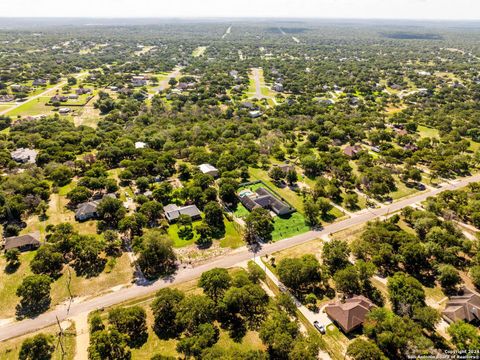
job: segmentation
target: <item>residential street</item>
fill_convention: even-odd
[[[111,306],[134,298],[151,294],[162,288],[173,284],[185,282],[199,277],[202,273],[215,267],[228,268],[252,258],[252,254],[245,246],[225,255],[221,256],[207,263],[194,268],[185,267],[179,269],[175,276],[165,280],[160,280],[144,286],[140,285],[135,285],[80,302],[72,304],[68,314],[66,306],[60,306],[53,310],[34,318],[0,326],[0,341],[6,340],[24,334],[37,330],[55,323],[57,317],[61,321],[93,310]],[[422,193],[376,209],[365,210],[345,220],[325,226],[322,230],[310,231],[300,235],[273,243],[263,245],[257,256],[262,256],[304,243],[328,234],[337,232],[346,228],[370,221],[376,218],[393,213],[405,207],[422,201],[445,190],[454,190],[465,186],[469,183],[480,181],[480,174],[478,174],[461,180],[457,180],[449,184],[444,184],[441,188],[429,190]]]

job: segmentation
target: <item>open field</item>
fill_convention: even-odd
[[[200,46],[195,49],[192,54],[193,57],[198,57],[203,56],[207,48],[207,46]]]
[[[421,138],[427,138],[425,137],[434,138],[438,138],[440,137],[439,132],[437,129],[435,129],[420,125],[417,130],[418,131]]]

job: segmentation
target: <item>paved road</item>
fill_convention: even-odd
[[[68,81],[63,81],[55,86],[46,90],[39,94],[27,99],[27,100],[23,102],[17,103],[11,107],[4,110],[0,112],[0,115],[4,115],[18,108],[23,105],[41,97],[45,96],[51,92],[55,91],[61,88],[68,83],[66,82]],[[75,78],[79,78],[82,76],[86,75],[86,73],[81,73],[74,76]]]
[[[259,99],[267,98],[262,94],[261,90],[260,77],[260,69],[258,68],[252,68],[252,74],[255,84],[255,98],[261,100]]]
[[[153,293],[162,288],[194,279],[198,277],[204,272],[216,267],[228,268],[252,258],[252,253],[244,246],[224,256],[216,258],[210,262],[193,268],[181,268],[173,278],[165,280],[159,280],[154,283],[146,285],[134,285],[81,302],[72,304],[68,314],[65,306],[60,306],[33,319],[29,319],[0,326],[0,341],[2,341],[34,331],[56,323],[56,317],[61,321],[83,313],[110,306],[142,296]],[[428,197],[435,195],[444,190],[454,190],[465,186],[472,182],[480,182],[480,174],[479,174],[444,185],[440,188],[426,191],[417,195],[377,209],[366,210],[348,219],[326,226],[321,230],[308,232],[294,237],[269,244],[265,244],[256,256],[262,256],[308,242],[322,236],[342,230],[363,223],[399,210],[405,207],[424,200]]]

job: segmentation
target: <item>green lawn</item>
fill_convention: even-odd
[[[407,196],[413,195],[419,191],[413,187],[407,187],[397,176],[393,176],[396,182],[397,190],[389,194],[393,200],[397,200]]]
[[[40,97],[34,100],[26,102],[17,108],[7,113],[7,115],[12,116],[29,116],[47,114],[52,114],[53,106],[47,106],[46,104],[50,98],[49,96],[46,97]]]
[[[345,358],[343,354],[345,353],[349,343],[349,339],[336,327],[333,325],[329,325],[326,329],[326,334],[321,337],[325,340],[326,348],[327,346],[327,351],[334,360],[341,360]]]
[[[197,47],[192,53],[193,58],[194,57],[198,57],[203,56],[207,48],[206,46],[199,46],[201,47]]]
[[[174,244],[174,247],[178,248],[194,244],[197,239],[198,239],[198,235],[196,233],[194,229],[193,232],[193,237],[190,239],[181,239],[178,234],[180,227],[177,223],[174,223],[169,226],[168,230],[168,234]],[[193,222],[192,226],[195,228],[195,226],[200,224],[202,220],[198,220]]]
[[[259,168],[250,168],[249,172],[251,176],[251,180],[260,180],[262,181],[294,207],[301,213],[303,213],[303,200],[301,196],[287,186],[281,188],[276,186],[270,178],[267,171]]]
[[[274,230],[272,234],[272,240],[275,241],[287,238],[304,233],[310,230],[310,227],[306,223],[305,218],[300,213],[296,212],[287,217],[282,217],[276,216],[273,218],[274,222]]]
[[[417,130],[419,133],[420,137],[425,138],[429,137],[430,138],[438,138],[440,137],[439,132],[437,129],[435,129],[419,125],[421,126],[418,126]]]
[[[26,335],[14,338],[0,343],[0,359],[5,360],[15,360],[19,359],[19,355],[22,343],[26,339],[34,336],[40,333],[48,334],[53,336],[53,343],[55,346],[55,350],[51,358],[53,360],[73,360],[75,354],[76,340],[76,335],[75,326],[72,325],[64,331],[64,336],[62,341],[62,345],[66,355],[63,356],[57,335],[59,330],[57,325],[53,325],[36,332]]]
[[[6,262],[4,255],[0,256],[0,318],[7,318],[15,316],[15,307],[18,303],[19,299],[16,295],[16,291],[23,279],[25,277],[32,274],[29,265],[35,254],[35,252],[27,252],[20,255],[21,266],[13,273],[9,274],[5,272]]]

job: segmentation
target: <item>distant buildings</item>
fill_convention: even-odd
[[[47,84],[47,80],[43,79],[35,79],[32,84],[34,85],[32,86],[45,86]]]
[[[272,88],[274,91],[279,92],[283,92],[284,88],[283,84],[279,83],[275,83]]]
[[[250,111],[249,113],[249,117],[252,118],[257,118],[263,115],[262,114],[259,110],[253,110],[255,111]]]
[[[97,213],[97,209],[99,202],[100,201],[87,201],[89,202],[82,203],[78,205],[76,210],[75,213],[75,220],[80,221],[85,221],[96,218],[98,214]]]
[[[200,166],[199,164],[199,169],[203,174],[207,174],[213,176],[213,177],[217,177],[219,173],[217,168],[209,164],[201,164]]]
[[[350,332],[363,324],[369,311],[375,306],[369,299],[363,296],[354,296],[354,297],[347,299],[343,302],[338,301],[333,303],[328,304],[324,309],[327,314],[334,322],[340,326],[342,330],[346,333]]]
[[[143,142],[137,141],[139,142],[135,142],[135,149],[142,149],[146,147],[148,145],[144,142]]]
[[[27,148],[20,148],[11,152],[11,156],[14,161],[21,163],[29,163],[34,164],[36,160],[38,153],[36,150]]]
[[[345,155],[351,158],[355,157],[362,150],[361,146],[357,145],[352,146],[348,145],[349,146],[345,147],[343,151]]]
[[[268,190],[262,187],[260,187],[254,192],[248,189],[241,190],[238,197],[243,206],[250,211],[254,210],[256,208],[261,207],[274,212],[275,214],[280,216],[289,214],[295,212],[296,210],[286,203],[278,198]]]
[[[174,222],[182,215],[186,215],[192,218],[192,220],[201,218],[201,214],[199,210],[196,205],[191,205],[180,207],[174,204],[170,204],[164,207],[164,213],[166,218],[169,223]]]
[[[10,102],[14,100],[15,100],[15,96],[11,95],[1,95],[0,98],[0,102]]]
[[[11,249],[19,249],[20,251],[24,251],[37,249],[40,245],[40,232],[35,232],[27,234],[18,236],[9,237],[5,238],[4,243],[4,250],[7,251]]]
[[[72,109],[68,108],[64,107],[66,108],[61,108],[59,109],[59,113],[64,115],[69,113],[72,111],[70,110]]]
[[[464,288],[464,294],[459,296],[451,296],[446,304],[446,308],[442,313],[443,317],[449,322],[453,322],[461,320],[467,322],[471,322],[480,320],[480,295],[467,288]]]

